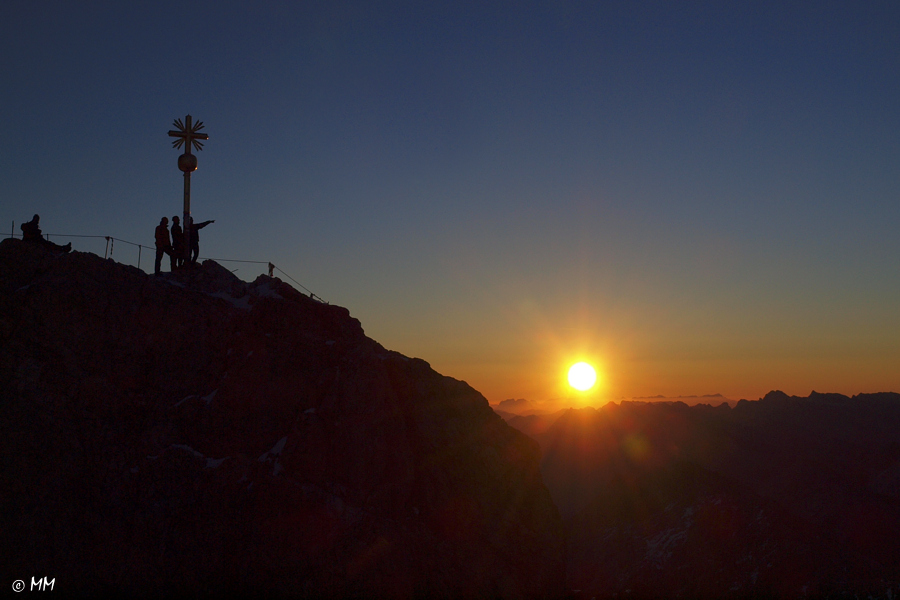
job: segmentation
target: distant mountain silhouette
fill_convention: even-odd
[[[515,416],[546,415],[581,404],[581,400],[571,397],[558,397],[536,402],[526,399],[507,399],[492,407],[498,415],[507,420]]]
[[[553,598],[565,595],[564,540],[561,519],[540,476],[538,445],[499,418],[479,393],[462,382],[437,374],[426,362],[389,351],[367,337],[345,308],[317,303],[279,280],[262,276],[252,283],[243,282],[211,260],[196,268],[155,277],[85,252],[60,256],[9,238],[0,243],[0,527],[4,542],[0,563],[6,582],[48,575],[63,595],[139,597],[452,597]]]
[[[567,414],[571,409],[564,409],[548,414],[540,414],[518,415],[513,414],[501,415],[509,424],[526,434],[532,437],[543,433],[547,430],[563,415]]]
[[[533,403],[526,399],[508,399],[502,401],[497,405],[493,407],[501,416],[508,415],[518,415],[543,414],[545,411],[538,407]]]
[[[568,582],[586,597],[783,597],[829,597],[855,593],[873,597],[898,597],[900,585],[900,395],[891,393],[847,396],[813,393],[805,399],[773,392],[757,402],[740,401],[735,408],[667,402],[626,402],[541,416],[509,418],[509,422],[541,443],[543,477],[566,523],[568,539]]]
[[[724,402],[733,406],[737,402],[732,400],[717,392],[716,394],[694,395],[683,395],[675,397],[667,397],[663,395],[659,395],[646,397],[634,397],[630,399],[633,401],[662,402],[682,402],[691,406],[698,404],[705,404],[718,405]]]

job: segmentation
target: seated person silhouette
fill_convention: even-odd
[[[43,237],[39,225],[39,215],[35,214],[32,220],[21,224],[22,236],[23,241],[40,245],[53,251],[66,253],[71,251],[71,243],[61,246],[49,241]]]

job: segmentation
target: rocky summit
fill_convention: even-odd
[[[506,424],[471,386],[435,372],[426,362],[389,351],[370,338],[346,309],[312,300],[276,278],[262,276],[247,284],[211,260],[196,268],[157,276],[86,253],[56,254],[13,238],[0,242],[0,403],[2,568],[5,582],[55,579],[54,591],[91,598],[112,591],[132,597],[229,596],[288,597],[452,597],[551,598],[565,595],[564,533],[560,517],[541,478],[539,445]]]

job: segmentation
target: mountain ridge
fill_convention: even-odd
[[[539,446],[495,416],[483,396],[463,382],[435,373],[426,362],[389,351],[368,337],[346,309],[316,302],[274,277],[244,283],[211,260],[196,268],[156,277],[85,252],[59,256],[15,239],[0,242],[0,412],[3,480],[9,482],[2,500],[2,529],[19,544],[7,546],[1,563],[10,580],[45,574],[56,579],[57,589],[87,596],[114,591],[140,596],[256,595],[270,597],[352,597],[485,596],[511,598],[561,597],[565,593],[563,535],[560,518],[539,473]]]

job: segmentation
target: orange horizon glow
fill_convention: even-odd
[[[786,328],[769,337],[747,328],[752,320],[730,328],[727,336],[719,332],[705,337],[701,325],[674,310],[660,315],[645,307],[640,313],[634,303],[600,308],[556,298],[543,302],[530,301],[506,302],[500,300],[523,290],[492,289],[481,301],[496,308],[491,319],[476,319],[465,336],[446,320],[428,321],[412,336],[386,344],[409,355],[425,358],[438,372],[467,382],[495,406],[506,399],[524,399],[549,407],[600,407],[611,401],[660,399],[720,403],[717,394],[732,402],[760,399],[774,389],[799,398],[814,392],[853,395],[900,390],[900,351],[894,348],[887,325],[879,333],[847,339],[835,336],[843,345]],[[573,363],[583,361],[596,367],[597,383],[588,392],[578,392],[568,385],[567,370]],[[728,323],[724,316],[710,312],[705,317],[718,323]]]
[[[884,375],[883,364],[857,364],[855,382],[843,375],[848,365],[830,370],[824,365],[755,360],[740,366],[725,360],[713,365],[712,361],[682,362],[652,362],[603,359],[578,353],[558,356],[521,356],[514,360],[495,362],[432,361],[432,366],[440,372],[465,381],[482,394],[494,406],[507,399],[526,399],[547,411],[563,408],[601,407],[609,402],[666,400],[717,404],[724,400],[714,397],[717,393],[729,401],[758,400],[771,391],[778,390],[793,396],[805,397],[814,391],[822,393],[839,393],[851,397],[858,394],[899,391],[897,385]],[[589,391],[579,392],[568,385],[567,369],[578,360],[594,365],[598,380]]]

